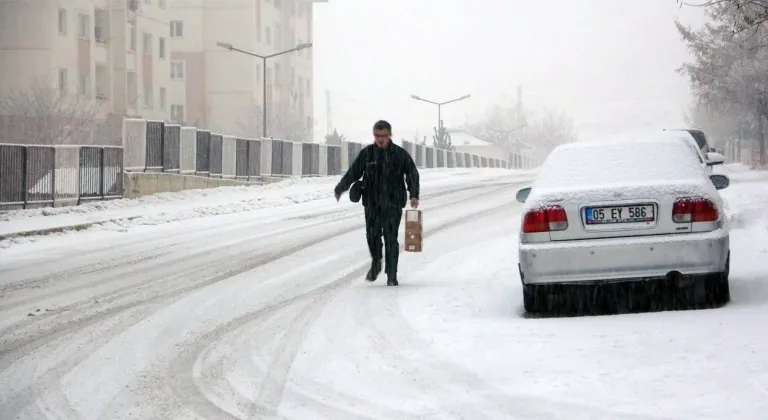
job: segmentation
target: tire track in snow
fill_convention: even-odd
[[[358,305],[360,312],[356,319],[369,321],[361,323],[370,329],[376,340],[377,348],[385,348],[389,351],[378,351],[383,357],[392,360],[399,366],[404,366],[412,372],[418,372],[424,376],[416,380],[432,388],[436,383],[448,397],[447,401],[453,401],[469,389],[475,393],[468,398],[481,406],[469,405],[470,409],[461,402],[456,402],[460,407],[470,411],[454,411],[461,418],[473,419],[478,417],[478,413],[483,411],[483,418],[493,418],[504,419],[510,418],[566,420],[574,419],[578,412],[578,418],[613,420],[669,420],[673,418],[628,413],[581,404],[506,393],[470,369],[459,364],[445,359],[412,325],[403,313],[399,300],[400,294],[407,293],[407,289],[398,289],[391,293],[384,293],[382,298],[368,293],[364,294],[364,302]],[[404,353],[419,354],[419,359],[405,357]],[[488,212],[482,216],[493,216],[495,212]]]
[[[135,246],[141,250],[120,257],[116,262],[113,257],[116,249],[111,248],[88,253],[86,262],[101,255],[107,258],[94,263],[88,263],[83,266],[46,275],[36,278],[26,279],[4,285],[0,291],[0,295],[10,292],[33,288],[40,288],[48,283],[70,279],[85,275],[97,275],[119,268],[131,269],[135,265],[158,259],[173,252],[178,252],[180,247],[189,248],[194,245],[196,239],[200,237],[206,232],[215,231],[219,237],[226,237],[228,233],[242,232],[245,226],[253,228],[266,224],[265,222],[258,220],[238,223],[230,225],[203,228],[172,235],[169,242],[163,241],[150,243],[155,247],[148,249],[146,240],[138,240],[118,245],[122,249],[129,249]],[[312,219],[302,219],[297,216],[290,216],[280,219],[272,217],[269,222],[285,222],[299,220],[307,220],[304,225],[292,227],[283,231],[268,233],[242,239],[230,245],[235,250],[238,245],[267,236],[278,234],[285,234],[326,224],[328,220],[313,220],[328,215],[336,217],[330,221],[340,221],[358,216],[359,208],[346,208],[344,209],[331,209],[312,214]],[[33,296],[1,305],[0,310],[7,310],[39,300],[92,287],[91,283],[45,294]],[[449,189],[425,195],[425,199],[436,198],[453,194],[494,186],[494,183]],[[123,276],[105,281],[98,281],[102,285],[136,275],[132,271]],[[21,269],[2,270],[3,277],[7,278]],[[161,261],[156,265],[167,265],[169,261]],[[209,251],[205,250],[196,255],[206,255]],[[249,229],[245,231],[257,231],[254,229]],[[186,255],[182,259],[191,257]]]
[[[58,379],[81,363],[97,349],[116,336],[165,307],[183,298],[189,294],[201,288],[227,279],[233,276],[253,269],[327,240],[360,228],[360,226],[354,226],[333,235],[321,238],[273,255],[269,258],[228,271],[222,274],[180,289],[175,289],[170,292],[143,298],[91,314],[79,319],[73,319],[64,325],[51,328],[13,342],[11,346],[4,347],[0,354],[0,367],[3,371],[26,355],[38,352],[44,346],[72,334],[138,307],[147,305],[147,311],[142,313],[138,318],[130,318],[119,328],[112,329],[86,342],[82,350],[60,362],[45,372],[30,385],[4,399],[0,413],[10,418],[27,407],[43,390],[48,393],[57,392],[63,396]],[[494,193],[498,188],[491,191],[459,200],[448,204],[453,205],[464,201],[476,199],[480,196]],[[220,271],[225,266],[230,266],[232,262],[228,261],[213,268],[214,272]],[[187,272],[176,277],[186,277]]]
[[[229,259],[223,262],[216,258],[211,262],[200,258],[211,257],[211,250],[207,249],[191,254],[187,254],[169,261],[162,261],[145,268],[163,268],[170,265],[177,266],[177,263],[193,261],[193,265],[184,264],[186,269],[169,276],[165,273],[160,273],[157,277],[139,284],[131,284],[121,288],[111,290],[105,294],[87,298],[82,300],[33,317],[29,317],[2,330],[5,342],[14,335],[14,330],[24,332],[21,328],[37,326],[47,319],[58,318],[58,323],[67,322],[72,322],[80,315],[77,311],[95,307],[94,302],[101,306],[134,295],[138,292],[153,288],[156,282],[168,283],[173,280],[187,279],[193,274],[203,269],[214,274],[225,270],[233,265],[232,256],[251,269],[289,255],[328,239],[331,239],[364,227],[364,222],[359,221],[354,224],[346,226],[311,241],[290,249],[286,252],[279,253],[270,259],[258,251],[250,254],[234,253],[223,251],[242,251],[238,245],[251,242],[252,238],[241,239],[217,251],[221,253],[226,253]],[[47,329],[35,328],[33,332],[25,334],[24,342],[33,342],[39,338],[48,335],[49,330],[58,329],[56,324]],[[441,205],[440,207],[449,206],[489,194],[493,194],[494,190],[467,197]],[[128,278],[136,278],[134,267],[128,267],[129,272],[112,281],[116,282]],[[6,345],[0,351],[0,369],[2,369],[4,354],[18,346]],[[187,287],[182,289],[165,293],[164,296],[186,291]],[[321,222],[311,222],[310,226],[327,225],[328,221]],[[437,195],[442,196],[464,191],[460,190]],[[255,266],[249,263],[255,260],[264,262]],[[307,227],[304,226],[290,231],[299,231]],[[111,280],[102,280],[100,284],[109,283]],[[97,313],[90,318],[99,319]],[[274,235],[267,234],[260,237],[270,237]],[[216,268],[211,270],[212,265]]]
[[[312,297],[311,301],[287,327],[284,334],[275,346],[279,349],[267,369],[266,376],[252,404],[245,402],[239,397],[236,405],[240,407],[245,405],[248,409],[243,418],[253,418],[257,416],[275,417],[282,401],[291,367],[307,333],[329,302],[335,298],[347,285],[362,278],[369,267],[370,262],[366,260],[355,267],[355,271],[335,281],[312,292],[297,297]],[[196,341],[197,345],[189,344],[184,345],[185,353],[169,370],[176,373],[170,378],[178,380],[168,387],[173,390],[185,388],[183,394],[176,393],[177,398],[186,398],[187,403],[196,407],[194,411],[199,415],[208,418],[219,415],[223,418],[239,418],[237,414],[225,410],[209,400],[199,387],[193,388],[188,385],[192,380],[191,373],[198,362],[199,357],[212,342],[220,341],[223,337],[275,311],[284,310],[294,298],[275,306],[271,311],[258,311],[251,315],[246,315],[220,327]],[[430,230],[425,237],[476,217],[478,213],[474,213],[443,224]],[[491,195],[510,188],[516,184],[502,186],[486,194]],[[508,207],[507,203],[492,209],[498,211]],[[182,372],[191,377],[180,381]],[[358,413],[348,413],[353,416]],[[220,383],[224,379],[219,377]],[[473,197],[467,200],[477,199]]]

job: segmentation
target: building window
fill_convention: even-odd
[[[182,105],[176,104],[172,104],[170,108],[171,120],[171,121],[180,123],[184,121],[184,106]]]
[[[296,85],[296,74],[295,69],[292,65],[290,68],[290,80],[291,88],[295,87]]]
[[[272,38],[271,29],[270,27],[266,27],[265,30],[265,41],[267,44],[271,44],[272,42]]]
[[[58,72],[58,87],[61,94],[63,95],[67,93],[68,76],[68,72],[67,69],[59,69]]]
[[[88,75],[81,75],[79,76],[78,87],[78,94],[81,95],[89,95],[90,91],[90,79]]]
[[[78,37],[82,39],[90,39],[90,16],[80,13],[78,16]]]
[[[130,24],[129,35],[129,45],[128,47],[129,51],[136,51],[137,37],[137,30],[134,24]]]
[[[164,9],[166,9],[166,0],[159,0],[158,4],[159,8]]]
[[[298,90],[300,95],[303,96],[304,96],[305,90],[304,78],[300,76],[298,78]]]
[[[58,12],[58,31],[60,35],[67,35],[67,11],[64,9],[59,9]]]
[[[103,9],[96,8],[94,15],[94,35],[95,41],[104,44],[108,43],[108,39],[109,17],[108,12]]]
[[[165,110],[167,98],[167,95],[166,88],[162,87],[159,90],[159,105],[161,110]]]
[[[166,41],[164,37],[160,37],[159,40],[159,58],[161,59],[165,59],[166,57]]]
[[[145,85],[144,88],[144,106],[150,109],[153,105],[153,87],[150,85]]]
[[[171,79],[178,80],[184,79],[184,74],[185,68],[184,61],[178,60],[174,60],[176,61],[171,61]]]
[[[183,35],[183,21],[176,20],[170,22],[170,35],[172,38],[177,37],[182,37]]]
[[[143,33],[143,40],[142,49],[143,55],[147,56],[151,56],[152,54],[152,41],[151,34]]]
[[[272,70],[273,69],[267,68],[266,73],[266,81],[267,85],[273,85]]]

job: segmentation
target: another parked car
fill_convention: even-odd
[[[730,298],[728,279],[730,255],[728,225],[718,190],[730,185],[726,175],[710,175],[686,142],[681,142],[678,136],[662,132],[645,138],[608,142],[580,142],[559,146],[545,160],[532,187],[519,190],[517,199],[525,204],[519,238],[519,268],[523,289],[524,308],[528,312],[551,312],[578,296],[586,298],[580,305],[593,305],[599,303],[588,300],[596,288],[608,285],[635,293],[635,304],[651,309],[659,296],[678,302],[682,297],[695,307],[725,304]]]
[[[685,133],[691,137],[704,157],[706,163],[709,167],[709,172],[712,173],[712,166],[722,164],[725,162],[725,157],[714,148],[709,145],[706,135],[701,129],[666,129],[664,130],[673,133],[677,132],[680,133]]]

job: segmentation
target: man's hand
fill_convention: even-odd
[[[340,200],[341,194],[340,192],[335,192],[334,194],[337,201],[338,202]]]
[[[419,202],[418,198],[411,198],[410,201],[411,207],[415,209],[418,208]]]

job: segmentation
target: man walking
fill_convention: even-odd
[[[419,173],[413,160],[406,150],[391,141],[391,125],[386,121],[381,120],[374,124],[373,131],[375,142],[362,149],[344,176],[335,188],[335,196],[338,202],[342,193],[347,190],[362,177],[362,201],[365,209],[366,235],[372,263],[366,277],[367,281],[375,281],[382,269],[382,243],[381,239],[383,234],[386,259],[387,286],[398,286],[397,269],[399,253],[398,233],[404,207],[409,199],[412,207],[417,209],[419,202]]]

